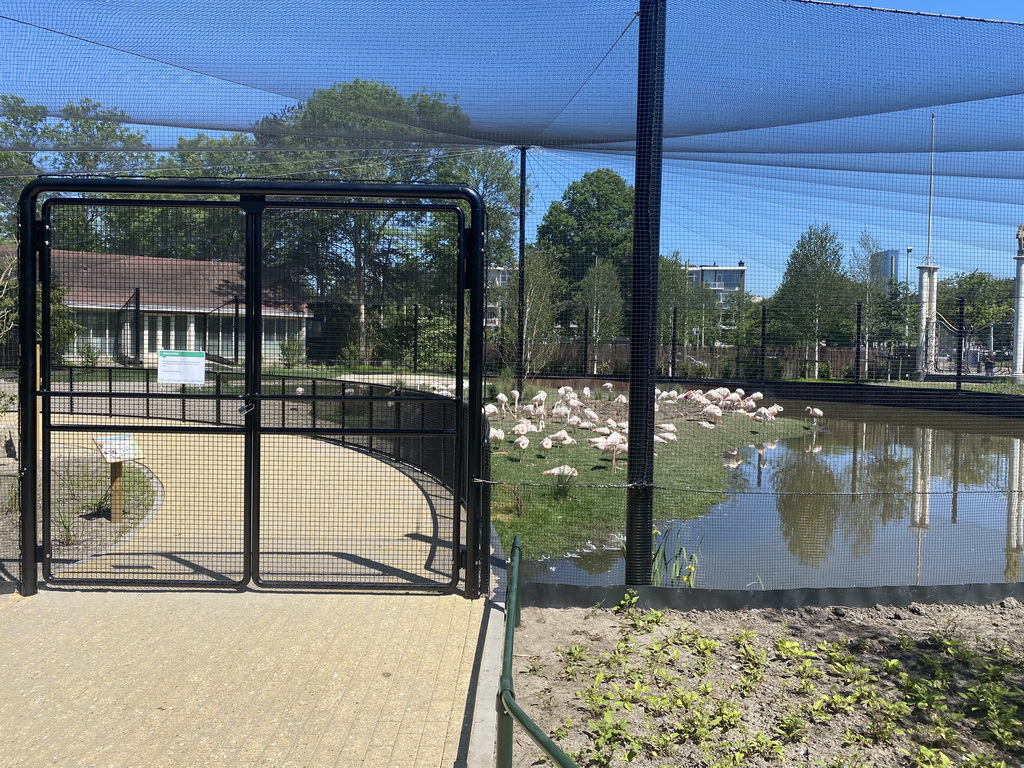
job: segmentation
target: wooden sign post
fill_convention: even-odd
[[[142,459],[142,453],[134,437],[130,435],[117,435],[93,438],[105,460],[110,466],[110,496],[111,522],[119,524],[124,520],[124,462]]]

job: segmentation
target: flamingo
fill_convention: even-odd
[[[515,446],[519,449],[521,453],[520,458],[520,462],[522,462],[526,450],[529,446],[529,439],[524,435],[520,435],[514,442]]]
[[[718,406],[713,404],[707,406],[701,411],[700,416],[704,419],[716,423],[718,419],[722,417],[724,411]]]
[[[812,418],[812,425],[817,425],[818,418],[822,418],[824,414],[822,410],[811,406],[806,406],[805,410]]]
[[[558,477],[578,477],[578,471],[574,468],[568,465],[561,465],[542,472],[543,475],[550,475]]]
[[[513,399],[513,412],[517,414],[519,410],[520,392],[514,389],[510,391]]]
[[[545,437],[540,441],[540,446],[542,450],[545,454],[550,451],[553,446],[553,440],[549,437]]]
[[[511,412],[508,406],[509,399],[507,395],[499,392],[496,397],[496,398],[500,404],[501,410],[503,417],[507,412],[511,417]]]
[[[499,409],[494,405],[489,403],[484,405],[483,411],[485,416],[490,419],[491,418],[497,418],[499,415]]]

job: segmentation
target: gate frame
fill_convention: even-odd
[[[443,185],[135,179],[42,177],[27,184],[19,198],[19,332],[20,352],[19,379],[20,459],[21,567],[19,593],[24,596],[37,594],[42,547],[38,541],[39,424],[41,388],[39,382],[40,362],[37,358],[37,287],[44,276],[40,272],[41,254],[49,238],[38,210],[40,196],[46,193],[94,194],[237,195],[240,209],[262,204],[265,197],[296,197],[409,200],[412,209],[415,201],[432,200],[466,204],[469,210],[465,247],[465,274],[457,276],[469,292],[468,377],[468,429],[464,446],[465,456],[461,478],[456,477],[466,509],[465,556],[460,566],[459,541],[453,541],[454,571],[464,570],[466,598],[478,598],[487,580],[484,571],[488,562],[489,532],[484,530],[488,517],[481,507],[482,496],[478,473],[482,465],[483,445],[482,385],[483,375],[484,263],[483,259],[485,214],[484,202],[476,190],[466,185]],[[179,586],[225,588],[219,584],[183,583]],[[246,215],[246,230],[254,229],[257,240],[261,232]],[[247,378],[261,374],[247,365]],[[247,263],[253,241],[247,236]],[[258,437],[258,429],[246,432]],[[401,588],[416,589],[413,584]]]

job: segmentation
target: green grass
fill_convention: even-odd
[[[613,471],[611,457],[603,455],[585,442],[596,435],[583,429],[574,433],[577,446],[555,446],[545,455],[538,447],[543,436],[565,428],[561,423],[548,422],[543,433],[530,433],[530,447],[523,453],[512,444],[510,430],[516,420],[507,418],[490,421],[491,425],[505,430],[507,439],[499,445],[492,444],[491,479],[498,484],[492,488],[492,521],[506,549],[515,534],[521,535],[524,557],[556,556],[579,550],[590,542],[599,547],[610,544],[625,530],[626,489],[628,460],[621,454]],[[761,442],[781,440],[806,433],[806,421],[781,418],[764,425],[740,415],[725,415],[716,429],[707,429],[690,420],[658,414],[657,424],[669,421],[677,425],[677,441],[656,445],[654,518],[686,520],[702,516],[723,499],[731,471],[721,464],[722,452]],[[555,477],[542,475],[543,471],[564,464],[576,468],[579,474],[567,486],[557,484]],[[549,405],[557,396],[549,392]]]

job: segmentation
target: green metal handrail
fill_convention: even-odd
[[[519,724],[549,759],[560,768],[579,768],[576,764],[555,744],[545,732],[536,725],[515,700],[512,669],[515,629],[520,623],[520,570],[521,556],[520,537],[516,536],[512,544],[508,581],[502,671],[500,679],[499,694],[501,706],[499,714],[497,740],[497,768],[512,768],[513,748],[513,721]]]

